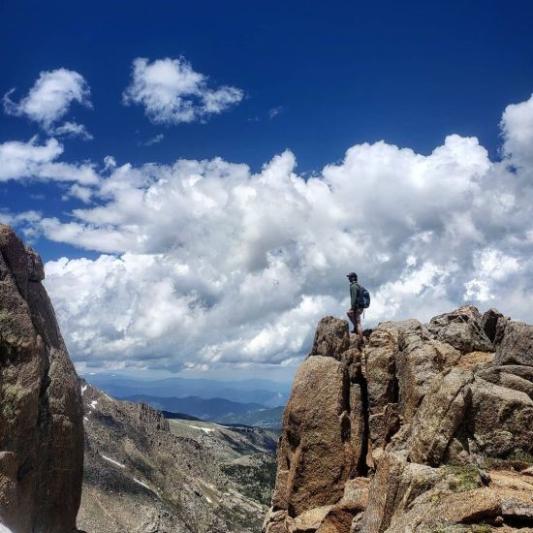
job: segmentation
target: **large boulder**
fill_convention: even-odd
[[[369,402],[369,406],[376,411],[383,409],[388,403],[397,403],[399,394],[396,373],[396,359],[399,349],[399,329],[396,323],[388,322],[380,324],[371,334],[365,347],[363,352],[366,365],[366,371],[368,386]]]
[[[533,523],[533,505],[531,499],[533,488],[533,479],[519,474],[507,471],[492,471],[489,476],[474,465],[459,467],[445,466],[435,470],[436,482],[411,499],[410,505],[393,515],[386,530],[387,533],[424,533],[435,532],[464,533],[497,531],[508,532],[514,531],[531,532]]]
[[[349,396],[349,381],[346,367],[333,357],[313,356],[305,360],[296,374],[290,398],[284,413],[283,424],[283,431],[278,447],[276,487],[273,496],[272,502],[274,510],[282,509],[287,510],[289,515],[295,517],[310,509],[335,503],[340,499],[344,490],[344,483],[352,470],[356,461],[351,445],[351,432]]]
[[[0,402],[0,521],[17,533],[70,533],[75,530],[76,516],[80,501],[83,465],[83,441],[82,408],[78,380],[58,327],[52,306],[44,288],[40,282],[44,276],[42,261],[33,250],[26,248],[8,226],[0,224]]]
[[[507,320],[500,320],[497,327],[496,338],[497,346],[495,360],[495,365],[524,365],[533,366],[533,326],[522,322]]]
[[[369,482],[368,478],[361,477],[357,477],[346,481],[343,495],[339,502],[333,505],[329,505],[313,508],[300,514],[295,518],[285,518],[285,526],[289,533],[307,533],[311,532],[322,533],[350,533],[352,523],[355,517],[360,517],[366,508],[368,500],[368,488]],[[275,519],[269,519],[271,524],[275,523]]]
[[[300,367],[295,377],[290,397],[284,413],[282,434],[278,443],[276,484],[272,500],[272,507],[264,526],[265,532],[310,531],[313,523],[324,532],[341,523],[349,529],[357,505],[346,501],[341,504],[347,479],[366,473],[367,435],[366,401],[367,397],[366,384],[362,374],[361,353],[356,343],[351,341],[346,321],[327,316],[319,322],[313,347],[309,356]]]
[[[476,447],[476,453],[491,457],[505,457],[512,453],[521,451],[527,453],[533,453],[533,401],[526,393],[497,385],[477,377],[471,385],[472,395],[472,406],[467,421],[467,429]]]
[[[409,459],[413,462],[437,466],[441,463],[450,442],[465,418],[465,413],[470,409],[471,399],[470,383],[475,379],[471,372],[457,368],[445,373],[440,374],[433,382],[431,388],[424,398],[412,424],[409,453]]]
[[[523,392],[533,399],[533,366],[509,365],[504,365],[500,366],[492,366],[479,371],[475,374],[486,381],[511,389]]]
[[[413,418],[422,399],[428,390],[432,381],[438,374],[452,363],[458,360],[459,354],[448,345],[442,342],[436,342],[431,339],[425,327],[417,321],[412,320],[408,322],[406,326],[401,328],[399,343],[400,352],[397,357],[396,364],[396,372],[399,384],[399,395],[400,411],[406,422],[410,422]]]
[[[400,322],[384,322],[374,329],[363,352],[368,393],[370,440],[373,448],[383,448],[397,431],[401,421],[411,422],[420,403],[435,377],[441,372],[457,363],[461,356],[460,352],[448,344],[435,340],[424,326],[418,320],[408,320]]]
[[[347,321],[338,319],[331,316],[327,316],[321,319],[317,327],[312,348],[310,355],[319,355],[333,357],[340,360],[341,356],[350,346],[350,336]]]
[[[476,307],[470,305],[461,307],[452,312],[443,314],[432,318],[428,326],[428,330],[439,340],[449,344],[463,353],[478,351],[483,351],[488,352],[492,351],[493,345],[486,333],[487,321],[483,322],[483,318]]]
[[[407,462],[405,455],[387,452],[380,458],[376,472],[370,483],[368,498],[368,506],[363,518],[359,531],[366,533],[381,533],[387,530],[393,520],[394,516],[403,514],[415,498],[435,485],[439,479],[438,471],[430,467]]]

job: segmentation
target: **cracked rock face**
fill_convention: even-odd
[[[283,431],[279,443],[277,480],[271,510],[264,523],[264,533],[376,533],[446,531],[533,531],[533,326],[509,320],[493,308],[482,315],[474,306],[466,306],[436,317],[426,325],[414,320],[382,323],[372,332],[364,348],[360,349],[345,321],[326,316],[319,324],[311,354],[302,364],[294,380],[292,393],[285,411]]]
[[[351,445],[351,422],[346,388],[348,383],[346,367],[331,357],[315,356],[308,358],[300,368],[296,376],[291,397],[285,413],[284,422],[285,429],[278,451],[278,461],[277,484],[273,499],[277,507],[289,510],[295,515],[300,514],[308,509],[333,503],[342,497],[344,485],[354,464],[354,451]]]
[[[346,322],[326,316],[319,324],[312,352],[299,369],[295,377],[291,395],[284,414],[283,431],[278,447],[277,458],[278,466],[275,491],[272,499],[274,511],[279,511],[265,526],[268,532],[287,531],[284,519],[300,517],[292,527],[291,531],[308,531],[311,523],[323,524],[321,529],[334,527],[334,523],[351,524],[352,512],[363,509],[361,505],[347,505],[353,498],[346,494],[348,482],[366,473],[366,466],[368,420],[365,416],[365,409],[367,393],[361,371],[361,352],[357,347],[355,337],[351,341]]]
[[[44,278],[43,264],[39,256],[23,244],[8,226],[0,224],[0,522],[16,533],[70,533],[75,531],[77,513],[80,501],[83,465],[83,433],[81,400],[77,376],[61,336],[51,303],[41,282]]]

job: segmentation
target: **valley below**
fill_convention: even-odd
[[[270,430],[240,425],[228,426],[206,421],[178,418],[168,419],[160,412],[144,404],[117,400],[82,381],[81,387],[84,410],[85,448],[85,464],[81,506],[78,516],[78,528],[89,533],[133,533],[180,532],[195,533],[258,532],[269,504],[275,477],[275,452],[278,433]]]

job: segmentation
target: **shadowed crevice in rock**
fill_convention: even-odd
[[[363,416],[364,427],[361,436],[361,450],[358,462],[357,463],[357,471],[358,475],[365,477],[368,475],[368,470],[367,457],[369,450],[369,438],[370,434],[369,421],[369,409],[368,386],[366,380],[362,375],[359,384],[361,388],[361,408]]]
[[[340,407],[340,414],[341,438],[343,442],[349,441],[351,437],[351,426],[350,415],[354,406],[351,405],[350,389],[351,387],[350,378],[347,371],[343,373],[342,394],[342,399]]]
[[[394,375],[390,382],[390,387],[388,391],[388,395],[391,399],[391,403],[398,404],[400,399],[400,395],[399,384],[398,379],[396,373],[396,368],[394,367],[393,369]]]
[[[491,342],[494,343],[496,338],[497,328],[498,322],[500,319],[504,319],[503,315],[495,309],[490,309],[484,313],[481,319],[481,327]]]
[[[504,517],[503,524],[518,529],[533,528],[533,513],[532,516],[516,516],[508,515]]]

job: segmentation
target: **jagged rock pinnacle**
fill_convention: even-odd
[[[516,525],[533,527],[533,478],[527,472],[533,461],[533,326],[510,320],[492,308],[483,315],[472,305],[435,317],[426,325],[414,320],[381,323],[371,334],[362,349],[349,334],[347,321],[325,316],[319,323],[311,353],[298,370],[284,415],[283,430],[278,447],[276,484],[271,509],[264,523],[264,533],[383,533],[442,531],[474,531],[460,524],[492,524],[511,532]]]

